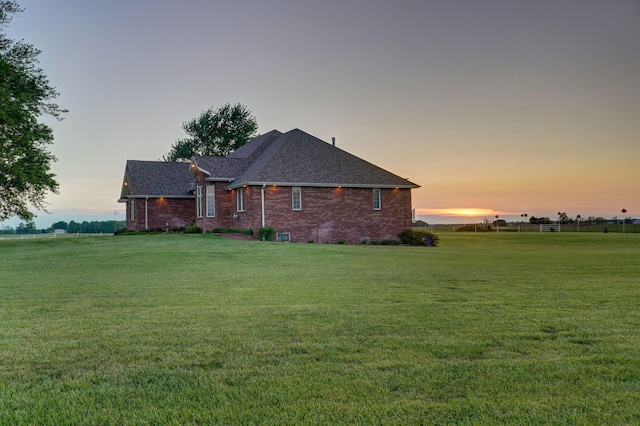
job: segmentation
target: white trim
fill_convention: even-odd
[[[219,177],[209,177],[204,179],[206,180],[204,181],[213,182],[232,182],[236,179],[233,178]]]
[[[129,199],[130,211],[129,219],[131,222],[135,222],[135,199],[131,198]]]
[[[381,210],[381,200],[382,196],[380,188],[373,188],[372,191],[373,198],[372,202],[373,206],[373,210],[377,211]]]
[[[302,194],[301,187],[297,186],[295,186],[291,188],[292,201],[292,210],[297,211],[301,211],[302,209]],[[296,208],[296,201],[298,202],[298,206]],[[297,196],[296,198],[296,194],[297,192]]]
[[[191,199],[195,198],[195,195],[188,195],[184,196],[174,195],[136,195],[134,196],[129,196],[128,199],[145,199],[145,198],[152,199],[158,199],[162,198],[169,199]],[[121,199],[123,200],[118,200],[118,202],[123,202],[127,200],[127,199]]]
[[[261,225],[264,229],[265,225],[265,188],[266,184],[263,184],[261,188]]]
[[[236,206],[237,212],[244,212],[245,210],[244,195],[244,187],[240,188],[236,188]]]
[[[271,186],[295,187],[293,186],[306,187],[333,188],[343,187],[341,188],[370,188],[393,189],[413,189],[420,188],[420,185],[412,184],[397,185],[381,184],[353,184],[331,183],[319,183],[297,182],[235,182],[224,189],[234,189],[245,185],[250,186],[264,185]]]
[[[209,175],[210,177],[211,173],[210,172],[204,169],[197,165],[197,161],[193,160],[192,161],[189,168],[189,173],[193,175],[195,172],[193,165],[195,165],[195,169],[196,169],[204,174]]]
[[[196,217],[198,218],[202,218],[203,216],[203,199],[202,188],[202,184],[198,183],[196,186]]]
[[[279,242],[289,242],[291,241],[291,237],[289,232],[282,232],[276,234],[276,241]],[[282,239],[281,241],[280,236],[286,236],[286,240]]]
[[[212,185],[206,185],[205,190],[206,195],[205,210],[206,217],[215,217],[216,213],[216,204],[215,189],[215,185],[211,184]],[[212,204],[209,203],[212,198]]]

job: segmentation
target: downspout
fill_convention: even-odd
[[[145,229],[148,229],[148,197],[146,197],[145,200]]]
[[[263,229],[265,226],[265,190],[266,184],[263,183],[261,190],[261,222]]]

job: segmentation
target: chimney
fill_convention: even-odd
[[[335,137],[332,137],[332,145],[335,146]]]

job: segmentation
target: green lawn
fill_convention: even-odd
[[[205,235],[162,235],[106,237],[78,237],[0,241],[0,425],[10,424],[509,424],[640,424],[640,234],[586,233],[444,233],[437,248],[244,242]]]

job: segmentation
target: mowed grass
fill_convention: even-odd
[[[640,235],[568,233],[472,234],[442,234],[439,248],[267,243],[236,241],[205,235],[170,235],[64,238],[0,242],[0,424],[535,424],[639,424],[640,416]]]

